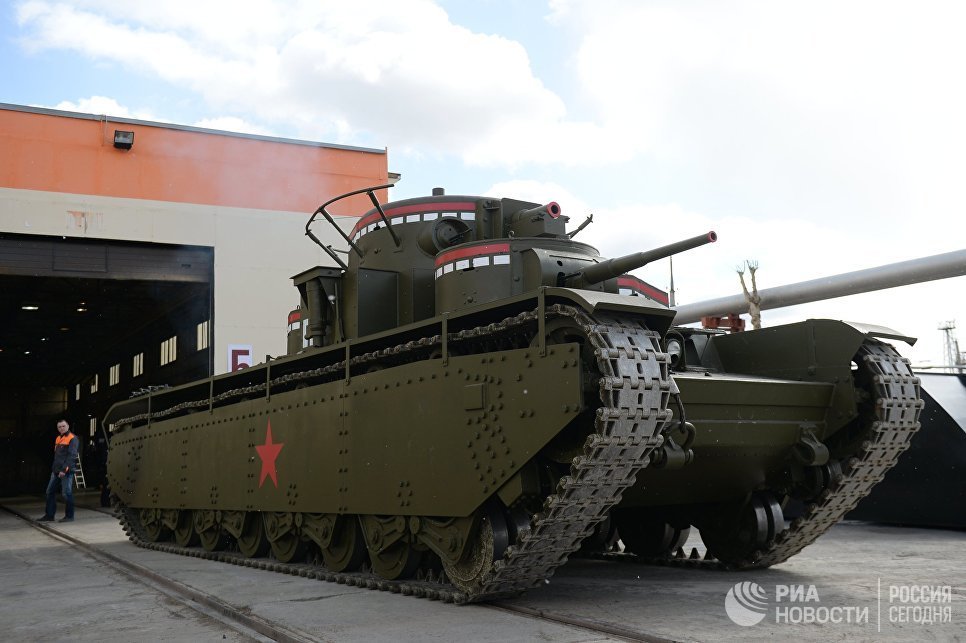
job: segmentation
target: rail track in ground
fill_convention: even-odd
[[[167,598],[204,616],[215,620],[243,637],[253,641],[276,641],[286,643],[306,643],[322,640],[294,630],[286,625],[254,615],[225,601],[214,595],[188,586],[162,573],[116,555],[97,545],[85,541],[60,529],[38,522],[14,508],[2,505],[4,510],[16,516],[50,538],[69,545],[73,549],[95,560],[105,568],[161,594]]]
[[[66,532],[62,529],[38,522],[14,507],[0,505],[5,510],[49,537],[63,543],[95,560],[105,568],[142,585],[201,615],[215,620],[244,638],[254,641],[278,641],[286,643],[303,643],[327,640],[326,637],[303,631],[293,626],[253,614],[248,607],[234,605],[211,593],[186,585],[160,570],[153,569],[108,551],[103,547]],[[492,602],[457,608],[493,610],[525,618],[578,629],[599,636],[604,640],[662,642],[671,640],[617,625],[569,615],[565,613],[519,605],[509,601]],[[285,564],[267,561],[265,566],[246,563],[227,559],[222,561],[289,575],[324,580],[325,570],[315,564]],[[362,592],[358,596],[363,600],[372,595]],[[232,558],[227,552],[224,558]],[[95,506],[86,508],[98,510]]]

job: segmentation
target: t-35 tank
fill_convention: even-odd
[[[669,557],[690,524],[699,527],[716,559],[738,567],[778,563],[811,542],[866,493],[902,450],[917,426],[918,386],[901,357],[874,337],[901,338],[887,330],[820,321],[733,336],[669,328],[675,312],[655,301],[618,294],[621,275],[651,261],[714,241],[713,232],[653,250],[608,260],[568,232],[558,204],[441,194],[380,205],[373,192],[381,187],[345,194],[320,206],[305,228],[339,267],[314,267],[293,278],[301,298],[290,355],[255,367],[150,394],[113,406],[104,422],[114,428],[108,472],[115,501],[131,539],[160,549],[282,569],[353,584],[466,603],[514,594],[545,581],[602,524],[616,524],[628,550],[646,557]],[[344,237],[350,249],[347,262],[312,233],[311,225],[335,200],[365,192],[375,205]],[[793,497],[810,502],[804,517],[786,527],[780,504]],[[277,562],[257,562],[270,553]]]

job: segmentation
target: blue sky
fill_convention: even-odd
[[[966,86],[961,78],[966,42],[960,35],[966,11],[955,2],[677,2],[610,0],[288,1],[137,2],[28,0],[6,3],[0,11],[0,101],[389,149],[390,169],[404,176],[392,198],[419,196],[440,184],[450,192],[558,201],[575,223],[592,211],[596,222],[580,236],[612,256],[716,229],[721,240],[674,262],[681,304],[739,292],[735,267],[747,258],[759,261],[762,288],[964,248]],[[939,323],[954,318],[966,327],[966,278],[960,278],[764,313],[766,326],[813,316],[883,324],[922,338],[917,348],[903,350],[917,362],[941,361]],[[662,261],[636,274],[666,289],[667,264]]]

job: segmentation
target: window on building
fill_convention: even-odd
[[[144,353],[142,352],[133,357],[132,377],[136,377],[144,373]]]
[[[209,321],[207,320],[197,325],[197,350],[199,351],[207,349],[209,344]]]
[[[120,363],[111,366],[109,373],[109,386],[113,386],[118,384],[120,379]]]
[[[95,436],[96,428],[96,418],[91,417],[89,422],[90,436],[90,437],[94,437]]]
[[[75,387],[75,400],[80,400],[81,396],[81,384],[77,383]]]
[[[161,354],[160,365],[164,366],[176,360],[177,358],[177,336],[173,336],[161,343]]]
[[[99,378],[96,373],[91,381],[90,390],[92,394],[97,392],[99,382]]]

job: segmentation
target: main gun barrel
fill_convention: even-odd
[[[607,260],[584,269],[579,275],[587,284],[598,283],[618,276],[657,260],[717,241],[717,235],[713,230],[708,233],[653,249]]]
[[[966,275],[966,248],[954,251],[806,281],[759,290],[760,311],[791,306],[941,279],[958,277]],[[748,301],[742,292],[733,295],[676,307],[677,314],[673,323],[682,325],[699,321],[704,317],[748,312]]]

